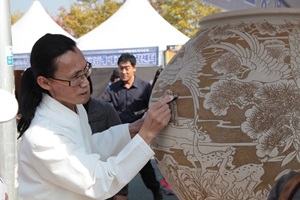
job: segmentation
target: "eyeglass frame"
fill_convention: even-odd
[[[88,62],[86,62],[86,66],[85,66],[84,70],[87,69],[87,71],[81,75],[78,76],[73,78],[72,80],[68,80],[60,79],[52,77],[49,79],[51,79],[56,82],[62,85],[70,87],[74,87],[78,86],[83,83],[84,79],[84,75],[87,79],[91,74],[92,70],[92,63]],[[71,85],[72,81],[74,81],[74,79],[77,79],[80,78],[80,83],[77,85]],[[58,81],[63,81],[61,82],[60,82]],[[65,83],[61,83],[63,82],[64,82]],[[67,83],[69,84],[64,84]]]

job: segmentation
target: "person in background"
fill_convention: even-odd
[[[0,102],[1,100],[0,109],[0,123],[8,122],[9,121],[15,118],[18,110],[18,104],[16,99],[14,95],[3,89],[0,89]],[[6,185],[3,179],[0,176],[0,200],[6,200],[10,199],[8,197]]]
[[[88,121],[88,116],[82,104],[87,102],[90,97],[90,88],[88,78],[92,71],[92,66],[86,59],[73,40],[61,34],[48,34],[37,40],[32,49],[30,56],[31,67],[27,69],[22,76],[19,102],[21,117],[17,126],[21,139],[19,147],[18,168],[19,200],[35,200],[54,199],[77,200],[89,200],[94,199],[101,200],[110,198],[128,184],[152,157],[154,153],[149,144],[161,129],[169,123],[171,111],[167,103],[173,100],[173,95],[166,96],[150,107],[144,118],[129,124],[125,124],[114,126],[100,133],[92,134]]]
[[[110,82],[112,83],[116,82],[120,80],[119,70],[118,69],[114,69],[112,74],[110,78]]]
[[[111,84],[121,79],[120,78],[120,77],[118,69],[114,69],[112,74],[111,75],[110,79],[107,85],[106,89],[110,87]]]
[[[104,101],[100,99],[98,100],[91,97],[90,97],[88,101],[84,105],[85,110],[87,111],[88,117],[88,121],[91,127],[92,133],[93,134],[101,132],[106,130],[113,126],[121,124],[121,122],[117,113],[113,106],[111,104]],[[126,186],[121,189],[115,196],[109,199],[110,200],[127,200],[128,188],[127,184]],[[90,86],[90,95],[92,95],[93,91],[92,79],[89,76],[88,79]]]
[[[160,188],[168,195],[173,195],[174,193],[170,186],[164,177],[163,177],[162,181],[160,183]],[[151,86],[152,86],[152,89],[154,87],[157,80],[159,76],[163,69],[164,68],[159,68],[155,73]]]
[[[120,80],[112,84],[104,93],[101,98],[106,101],[113,104],[114,107],[117,111],[122,123],[131,123],[137,120],[142,118],[145,112],[147,111],[151,93],[152,89],[151,85],[147,82],[142,80],[135,76],[136,66],[136,60],[135,56],[128,53],[123,53],[119,58],[117,63],[119,68]],[[160,183],[157,181],[155,171],[150,161],[150,159],[140,172],[141,177],[143,181],[147,188],[151,190],[154,198],[154,200],[160,200],[164,198],[160,190]]]

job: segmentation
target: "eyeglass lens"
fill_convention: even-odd
[[[89,77],[91,73],[92,69],[92,67],[91,63],[87,62],[87,65],[86,65],[84,74],[81,75],[72,80],[71,83],[72,86],[77,86],[81,84],[82,82],[83,84],[84,78],[85,77]]]

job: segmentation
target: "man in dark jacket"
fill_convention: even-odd
[[[91,97],[90,98],[86,104],[84,104],[84,108],[86,109],[88,116],[89,124],[91,128],[92,132],[92,134],[101,132],[108,129],[109,128],[116,125],[121,124],[121,121],[116,111],[112,105],[100,99],[100,100],[95,99]],[[128,189],[128,185],[127,185],[113,197],[108,200],[127,200]],[[88,79],[90,83],[90,95],[92,95],[93,91],[92,82],[90,77],[88,77]]]
[[[144,113],[147,111],[152,89],[151,85],[147,82],[140,79],[135,76],[136,66],[136,57],[128,53],[123,53],[118,60],[118,65],[120,76],[120,80],[110,85],[110,86],[105,92],[102,97],[102,99],[113,104],[114,107],[117,111],[122,123],[130,123],[135,121],[143,117]],[[150,160],[143,168],[140,172],[143,181],[147,188],[151,190],[153,194],[155,200],[159,200],[164,199],[160,190],[160,183],[157,181],[155,172]]]

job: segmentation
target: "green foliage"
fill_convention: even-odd
[[[81,0],[72,5],[69,12],[64,8],[60,8],[60,12],[58,16],[55,20],[61,27],[76,38],[78,38],[94,29],[95,28],[105,21],[117,11],[125,1],[117,0]],[[220,12],[221,9],[208,5],[200,3],[199,0],[149,0],[149,1],[156,11],[167,21],[177,29],[189,37],[191,37],[198,31],[200,27],[198,23],[200,19],[208,15]],[[11,20],[12,24],[22,17],[24,13],[16,13],[11,16]]]
[[[77,38],[87,33],[98,26],[106,20],[116,12],[123,3],[119,0],[83,0],[76,4],[72,5],[69,13],[67,13],[65,9],[61,9],[61,14],[60,12],[59,17],[56,21],[60,25],[67,31],[75,37]],[[189,37],[191,37],[198,31],[200,27],[198,23],[201,18],[211,14],[217,13],[221,11],[221,9],[208,5],[200,3],[199,0],[148,0],[152,5],[162,17],[177,29]]]
[[[199,20],[204,17],[208,15],[216,13],[221,12],[220,8],[213,7],[213,6],[200,3],[199,0],[153,0],[153,2],[150,2],[152,5],[162,17],[177,29],[189,37],[192,37],[200,28],[199,24]]]
[[[11,17],[11,23],[12,25],[21,18],[24,14],[19,12],[12,14]]]
[[[86,0],[76,3],[71,6],[69,14],[64,8],[59,9],[61,10],[58,18],[56,20],[57,23],[68,32],[77,38],[87,33],[93,29],[98,26],[106,20],[117,11],[122,4],[114,0],[106,0],[102,1],[92,0]]]

